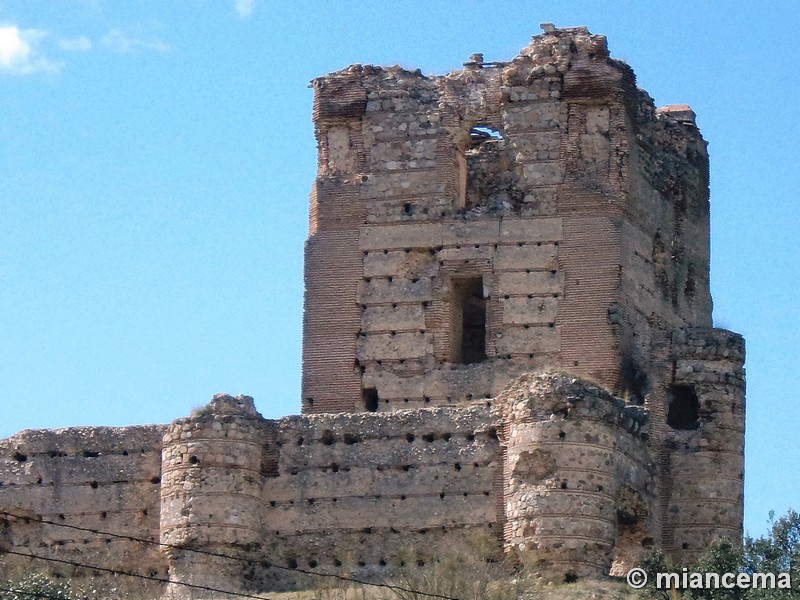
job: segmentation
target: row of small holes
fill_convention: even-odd
[[[445,432],[440,434],[433,432],[423,434],[422,439],[426,442],[431,443],[439,439],[447,442],[451,440],[453,434],[449,432]],[[335,444],[338,440],[331,430],[325,430],[319,440],[322,443],[329,446]],[[341,440],[347,445],[352,445],[364,441],[359,436],[349,433],[344,433]],[[404,436],[408,443],[415,442],[416,436],[412,433],[408,433]],[[301,436],[297,438],[296,445],[303,446],[306,442],[305,438]],[[474,441],[475,437],[474,433],[469,433],[465,435],[465,439],[470,442]],[[490,439],[496,439],[496,431],[490,430],[488,432]],[[191,464],[197,464],[198,460],[194,455],[190,459]],[[425,397],[426,404],[431,398]],[[410,399],[404,399],[406,403]],[[388,400],[383,401],[388,403]]]
[[[385,496],[380,495],[366,496],[359,496],[360,499],[371,497],[376,500],[397,498],[402,501],[408,500],[408,495],[402,494],[399,496]],[[314,505],[318,498],[308,498],[305,500],[308,505]],[[477,493],[463,492],[462,491],[461,496],[466,497],[478,495]],[[438,495],[441,501],[448,496],[448,494],[444,492],[440,492]],[[339,498],[325,498],[319,500],[327,500],[333,503],[337,503]],[[277,507],[278,502],[273,500],[269,502],[270,507]],[[491,491],[484,491],[480,493],[486,497],[491,495]],[[295,505],[295,500],[288,500],[288,505]],[[426,494],[421,497],[429,498],[433,495]],[[562,489],[566,489],[566,483],[562,484]],[[449,496],[458,496],[458,494],[450,493]]]
[[[102,453],[97,451],[85,450],[78,454],[70,454],[53,450],[46,452],[46,453],[49,458],[53,458],[68,457],[73,458],[77,457],[94,458],[109,455],[114,455],[118,453]],[[11,458],[17,462],[26,462],[28,459],[28,455],[18,451],[17,451],[12,454]],[[128,456],[129,452],[125,450],[120,454],[123,456]],[[145,455],[148,452],[144,449],[140,450],[141,455]]]
[[[295,569],[300,565],[295,557],[290,557],[286,559],[286,565],[288,568]],[[307,561],[308,566],[315,569],[318,565],[317,559],[309,558]],[[425,566],[425,562],[423,559],[419,559],[415,562],[417,566],[421,567]],[[332,561],[335,566],[339,567],[343,564],[337,557]],[[381,566],[385,566],[389,563],[384,559],[380,559],[377,564]],[[361,567],[365,567],[367,563],[363,559],[356,562]],[[365,528],[361,531],[365,533],[372,533],[372,528]],[[421,529],[417,532],[423,535],[427,533],[428,529]],[[399,565],[401,566],[405,566],[405,561],[400,560]],[[487,528],[493,528],[493,523],[488,523]],[[391,528],[392,533],[399,533],[396,529]],[[442,526],[442,531],[446,530],[446,526]],[[269,568],[269,564],[265,565]]]
[[[349,467],[342,467],[336,463],[332,463],[319,468],[325,473],[329,470],[335,473],[342,471],[343,472],[350,472],[351,468]],[[405,465],[388,467],[391,469],[401,470],[408,473],[412,468],[420,468],[414,465],[407,464]],[[388,469],[386,465],[375,465],[375,471],[382,472]],[[454,463],[454,470],[460,471],[462,468],[460,463]],[[300,471],[299,469],[291,469],[290,475],[298,475]],[[472,466],[477,469],[481,467],[480,463],[476,462]],[[438,475],[434,477],[438,480]]]
[[[429,248],[428,252],[433,255],[444,250],[444,246],[441,245],[434,248]],[[533,245],[533,244],[522,242],[516,242],[517,247],[522,247],[526,245]],[[480,244],[473,244],[473,248],[479,249],[484,246]],[[409,254],[412,250],[409,248],[404,248],[402,252]],[[363,253],[366,257],[372,252],[379,252],[374,250],[372,251],[364,251]],[[386,255],[391,251],[388,249],[383,249],[381,252]],[[535,245],[540,248],[543,244],[543,242],[536,242]],[[455,249],[460,250],[464,246],[456,244]],[[499,245],[495,243],[490,246],[496,250]],[[559,242],[552,243],[555,247],[559,246]]]

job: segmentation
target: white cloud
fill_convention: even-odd
[[[76,52],[82,52],[90,50],[93,46],[92,42],[87,36],[80,36],[75,38],[63,38],[58,41],[58,45],[61,50]]]
[[[254,9],[255,5],[255,0],[235,0],[235,7],[237,12],[240,16],[244,18],[249,17],[252,13]]]
[[[20,29],[15,26],[0,26],[0,72],[15,75],[24,75],[39,72],[56,72],[62,66],[49,60],[40,53],[40,42],[47,35],[45,31],[34,29]]]
[[[140,35],[119,29],[111,29],[102,39],[103,45],[112,51],[118,53],[129,53],[138,50],[147,50],[161,52],[167,52],[172,48],[165,42],[158,39],[148,39]]]

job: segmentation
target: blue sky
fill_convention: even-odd
[[[222,391],[252,395],[265,417],[298,413],[302,300],[302,248],[307,228],[307,194],[316,172],[309,80],[352,63],[397,64],[438,74],[457,68],[476,51],[490,61],[512,58],[546,20],[561,26],[583,25],[608,36],[611,55],[629,62],[658,105],[689,102],[710,148],[712,181],[712,283],[716,323],[746,335],[748,380],[746,522],[751,534],[764,531],[768,511],[800,507],[800,437],[799,271],[797,192],[800,187],[799,77],[796,42],[800,13],[796,2],[501,2],[296,0],[292,2],[255,0],[0,0],[0,437],[27,428],[170,422]]]

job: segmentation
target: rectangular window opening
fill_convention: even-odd
[[[694,430],[699,428],[699,402],[698,397],[693,387],[689,385],[671,385],[668,392],[668,408],[667,423],[671,428],[681,430]]]
[[[362,392],[362,398],[364,410],[370,412],[377,412],[379,404],[379,399],[378,392],[376,388],[365,388]]]
[[[452,314],[452,362],[464,364],[480,363],[486,360],[486,299],[484,295],[483,277],[456,279],[452,280],[452,294],[451,298]]]

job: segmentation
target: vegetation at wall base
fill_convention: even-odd
[[[661,552],[654,552],[645,557],[640,565],[648,574],[648,585],[642,592],[643,597],[670,600],[781,600],[800,599],[800,514],[790,509],[787,514],[775,520],[774,513],[770,514],[770,530],[767,535],[757,538],[746,537],[741,549],[726,540],[716,541],[707,549],[696,563],[690,566],[671,563]],[[689,573],[741,573],[752,575],[757,573],[777,575],[788,572],[792,583],[792,589],[744,589],[736,587],[729,589],[655,589],[656,573],[682,573],[685,566]]]

